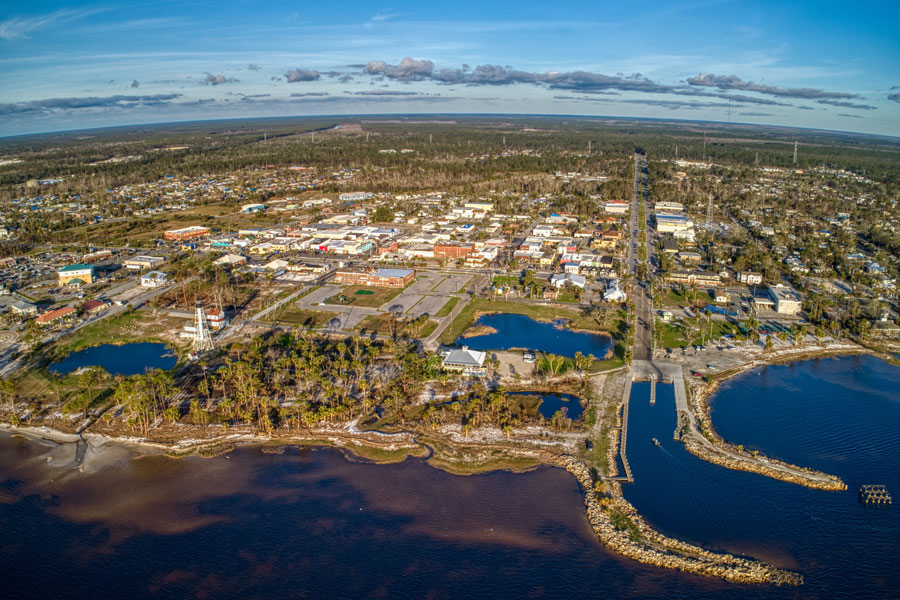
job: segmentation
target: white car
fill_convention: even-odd
[[[525,352],[523,355],[523,359],[525,363],[534,363],[535,361],[535,354],[531,352]]]

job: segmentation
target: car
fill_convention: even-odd
[[[534,363],[535,361],[535,354],[531,352],[527,352],[523,353],[523,359],[525,363]]]

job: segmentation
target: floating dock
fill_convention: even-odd
[[[892,497],[885,485],[861,485],[859,492],[859,501],[864,504],[886,505],[892,504]]]

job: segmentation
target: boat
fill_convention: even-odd
[[[654,437],[652,440],[653,444],[659,447],[661,446],[661,445],[658,439]]]

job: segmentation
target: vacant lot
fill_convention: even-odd
[[[290,307],[264,319],[264,321],[273,323],[279,325],[299,325],[304,327],[319,328],[325,327],[327,323],[338,315],[336,312],[311,310]]]

